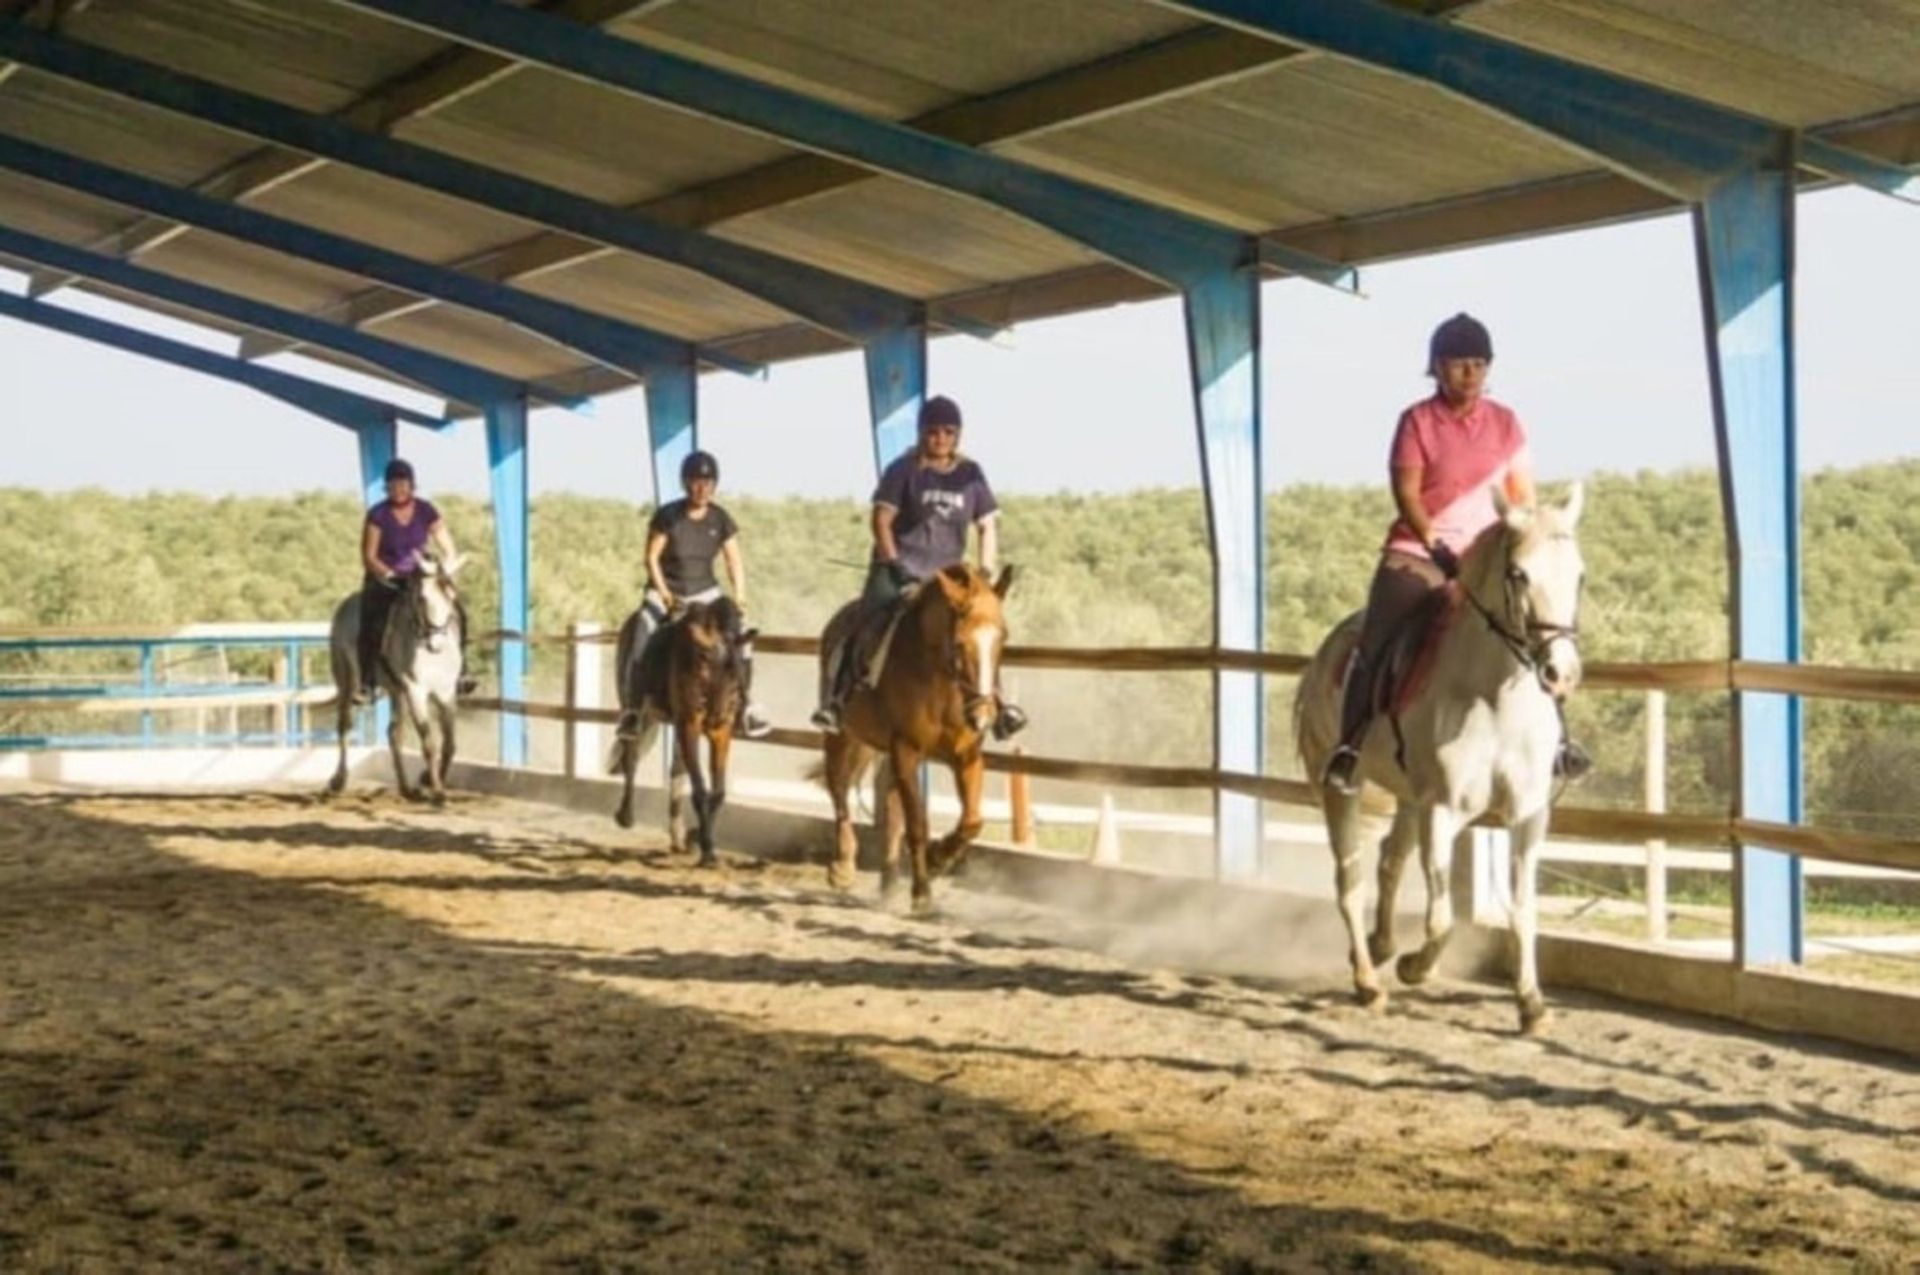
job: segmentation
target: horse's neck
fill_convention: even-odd
[[[948,663],[942,656],[948,641],[947,631],[951,618],[941,598],[922,595],[911,601],[887,658],[888,666],[924,679],[939,679],[948,676]]]
[[[1494,699],[1506,692],[1532,684],[1532,680],[1508,644],[1493,630],[1480,608],[1484,607],[1504,624],[1504,599],[1496,585],[1501,572],[1497,564],[1498,550],[1490,547],[1486,561],[1476,558],[1463,566],[1459,587],[1464,592],[1438,655],[1435,684],[1478,698]]]

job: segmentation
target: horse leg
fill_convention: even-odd
[[[715,835],[718,813],[724,804],[726,793],[726,775],[731,745],[732,718],[709,724],[706,735],[708,745],[710,776],[703,786],[699,773],[695,772],[696,800],[700,821],[701,866],[714,866],[718,863],[715,847]],[[704,785],[705,793],[704,802],[699,795]]]
[[[336,769],[327,786],[328,793],[337,795],[344,790],[348,777],[348,759],[349,741],[353,725],[354,713],[352,702],[353,689],[336,679],[336,694],[338,698],[336,709],[336,728],[338,748],[338,761]]]
[[[856,878],[857,840],[852,821],[850,791],[857,772],[861,746],[850,736],[843,733],[829,733],[824,736],[824,776],[834,813],[836,845],[835,855],[828,868],[828,882],[834,889],[844,891],[852,889]]]
[[[1337,792],[1330,788],[1323,788],[1322,797],[1330,844],[1335,858],[1335,874],[1339,908],[1349,937],[1349,952],[1356,997],[1363,1007],[1377,1010],[1385,1007],[1386,998],[1364,939],[1364,874],[1360,860],[1362,852],[1361,818],[1357,796]]]
[[[932,858],[933,871],[937,875],[945,874],[958,866],[982,828],[981,801],[984,772],[984,759],[977,752],[953,764],[952,770],[961,805],[960,822],[936,845]]]
[[[1454,840],[1461,827],[1460,821],[1451,807],[1434,805],[1424,808],[1420,822],[1420,844],[1422,865],[1426,875],[1428,899],[1425,942],[1419,951],[1400,957],[1395,970],[1402,981],[1411,985],[1421,984],[1429,977],[1449,938],[1453,924],[1453,912],[1450,891]]]
[[[422,693],[421,702],[413,706],[412,713],[421,749],[423,764],[419,783],[429,800],[437,806],[445,803],[445,791],[439,781],[438,757],[440,745],[437,706],[432,695]]]
[[[1418,842],[1417,808],[1411,802],[1397,805],[1390,829],[1378,844],[1378,882],[1375,925],[1369,940],[1369,954],[1376,966],[1385,964],[1395,956],[1394,921],[1398,892],[1405,867]]]
[[[402,798],[411,801],[419,800],[421,796],[420,790],[410,784],[405,767],[402,744],[403,735],[411,709],[411,701],[409,697],[394,695],[390,714],[388,737],[396,784]]]
[[[1536,855],[1547,831],[1548,811],[1544,806],[1532,815],[1510,826],[1511,860],[1511,909],[1510,920],[1514,949],[1515,990],[1519,1011],[1521,1033],[1538,1036],[1549,1025],[1550,1015],[1539,987],[1537,961]]]
[[[688,848],[686,818],[686,787],[688,767],[687,751],[692,745],[688,731],[676,725],[673,729],[673,743],[668,780],[668,825],[670,848],[676,852],[683,852]]]
[[[927,815],[919,783],[920,758],[910,744],[896,739],[889,752],[894,789],[903,809],[912,864],[911,909],[916,914],[927,914],[932,908],[930,879]]]
[[[900,871],[902,847],[906,836],[906,818],[899,791],[893,783],[889,765],[879,797],[881,805],[880,818],[883,849],[882,870],[882,898],[895,898],[901,889]]]
[[[438,766],[440,781],[443,791],[448,780],[455,749],[456,708],[452,703],[441,703],[440,708],[440,745]]]

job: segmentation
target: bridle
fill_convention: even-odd
[[[963,646],[956,638],[968,615],[948,602],[947,606],[953,617],[952,622],[946,626],[945,641],[945,655],[947,672],[961,691],[964,714],[970,717],[979,706],[992,704],[995,697],[978,690],[966,667]]]
[[[456,591],[450,579],[443,580],[440,585],[446,591],[449,607],[446,620],[436,625],[430,621],[425,604],[425,590],[428,578],[428,572],[416,572],[409,593],[409,604],[416,631],[423,641],[429,642],[449,635],[459,618]]]
[[[1534,676],[1543,691],[1553,694],[1544,672],[1549,660],[1548,649],[1555,640],[1566,640],[1578,652],[1579,631],[1577,609],[1572,622],[1564,624],[1541,620],[1534,613],[1529,593],[1530,580],[1526,572],[1513,561],[1511,537],[1502,534],[1504,556],[1502,612],[1498,615],[1481,601],[1463,578],[1460,583],[1462,593],[1517,662]]]

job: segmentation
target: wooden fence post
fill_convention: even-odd
[[[1645,810],[1654,814],[1666,814],[1667,723],[1666,693],[1659,689],[1646,692],[1644,783]],[[1647,935],[1651,942],[1664,942],[1667,937],[1667,887],[1666,840],[1657,838],[1646,841],[1645,894]]]
[[[1030,850],[1036,848],[1037,842],[1032,813],[1030,776],[1021,772],[1013,772],[1008,775],[1009,802],[1010,806],[1011,840],[1016,847]],[[1022,748],[1016,746],[1011,750],[1015,757],[1024,755]]]

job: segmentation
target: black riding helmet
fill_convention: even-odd
[[[962,427],[962,417],[961,410],[955,401],[945,396],[935,396],[925,402],[920,412],[918,426],[922,432],[937,426]]]
[[[388,482],[399,480],[404,480],[410,483],[416,483],[415,472],[411,464],[407,460],[395,458],[387,463],[384,473],[384,480]]]
[[[680,470],[681,482],[685,485],[696,479],[709,479],[717,484],[719,480],[719,470],[716,458],[710,453],[700,450],[695,450],[687,455],[682,462]]]
[[[1439,324],[1434,331],[1430,340],[1428,370],[1431,371],[1442,359],[1475,358],[1491,361],[1493,356],[1490,334],[1482,323],[1465,312],[1461,312]]]

